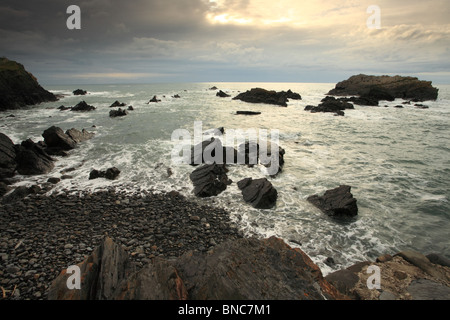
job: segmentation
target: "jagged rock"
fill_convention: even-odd
[[[87,93],[87,91],[81,89],[77,89],[73,91],[73,94],[76,95],[86,95]]]
[[[178,98],[176,99],[181,98],[179,94],[177,94],[172,97],[174,98]]]
[[[120,102],[116,100],[113,104],[110,105],[110,108],[117,107],[123,107],[127,105],[124,103],[120,103]]]
[[[81,101],[75,106],[71,108],[71,111],[82,112],[86,112],[96,110],[95,106],[89,105],[84,101]]]
[[[267,179],[263,178],[254,180],[251,178],[245,178],[237,183],[239,189],[242,190],[242,193],[244,201],[251,204],[254,208],[261,209],[268,209],[272,208],[276,205],[277,195],[277,191]]]
[[[223,161],[225,156],[224,148],[220,139],[212,137],[210,139],[202,141],[202,142],[196,145],[191,147],[191,156],[190,165],[195,166],[204,163],[212,164],[213,159],[217,159],[216,163],[226,163]],[[219,153],[216,155],[216,151]]]
[[[55,126],[52,126],[44,131],[42,135],[44,137],[44,141],[48,148],[51,148],[65,150],[70,150],[75,148],[76,142],[60,128]]]
[[[2,133],[0,133],[0,181],[13,176],[15,172],[16,168],[16,151],[13,143],[9,137]]]
[[[37,143],[34,143],[31,139],[27,139],[29,140],[24,141],[19,145],[16,146],[16,151],[17,173],[24,175],[36,175],[49,173],[54,167],[54,159],[50,157],[42,147],[42,146]]]
[[[353,299],[370,300],[427,300],[448,299],[450,296],[450,267],[435,264],[430,261],[423,255],[417,252],[409,251],[404,251],[394,255],[391,259],[377,259],[377,262],[366,261],[358,263],[345,269],[331,273],[325,277],[327,281],[336,287],[341,293],[346,295]],[[375,267],[380,269],[379,289],[375,288],[372,289],[368,287],[368,283],[373,281],[368,278],[374,276],[374,272],[367,269],[370,267]]]
[[[158,97],[155,95],[150,101],[149,99],[149,103],[152,102],[161,102],[161,100],[156,98]]]
[[[54,101],[58,100],[56,96],[40,86],[36,78],[30,73],[26,71],[23,65],[14,61],[4,58],[0,58],[0,110],[15,109],[24,107],[28,105],[35,105],[43,102]]]
[[[233,98],[233,100],[241,100],[245,102],[253,103],[257,103],[272,104],[287,107],[288,97],[293,97],[296,99],[301,99],[300,95],[295,94],[291,91],[287,92],[281,91],[283,92],[270,91],[260,88],[253,88],[250,90],[240,94]]]
[[[90,172],[89,180],[91,180],[99,178],[105,178],[110,180],[114,180],[119,176],[120,172],[120,170],[115,167],[111,167],[113,168],[110,168],[105,171],[100,171],[95,169]]]
[[[299,300],[348,299],[323,278],[321,271],[303,251],[291,248],[280,239],[273,237],[268,239],[246,239],[230,240],[214,247],[208,254],[188,252],[175,260],[167,260],[159,258],[138,271],[130,261],[124,249],[108,238],[84,261],[78,265],[81,271],[81,290],[70,290],[66,287],[69,275],[65,269],[53,282],[49,291],[48,300],[119,300],[123,299],[146,300],[255,300]]]
[[[109,116],[112,117],[120,117],[128,115],[128,112],[126,110],[122,110],[120,107],[118,110],[112,110],[109,112]]]
[[[354,106],[350,103],[346,101],[335,99],[337,98],[331,97],[327,97],[323,99],[322,99],[321,103],[317,106],[313,106],[309,105],[305,107],[304,111],[309,111],[313,113],[318,112],[329,112],[334,113],[338,115],[343,116],[344,114],[343,110],[350,109],[354,109]]]
[[[330,216],[337,217],[352,217],[357,215],[358,209],[356,204],[357,200],[353,196],[350,191],[352,187],[344,185],[342,185],[337,188],[326,191],[323,196],[314,195],[307,198],[308,201],[320,209],[325,213]]]
[[[216,96],[221,97],[230,97],[230,95],[226,93],[221,90],[219,90],[216,94]]]
[[[361,96],[373,94],[379,95],[380,92],[383,92],[383,100],[386,96],[390,98],[415,99],[418,101],[432,100],[436,100],[438,95],[438,89],[431,86],[431,81],[420,81],[417,77],[390,76],[374,76],[359,74],[360,75],[355,75],[346,80],[340,82],[336,84],[335,88],[328,93],[329,95],[346,96],[350,96],[357,95]]]
[[[215,86],[214,86],[210,88],[208,89],[210,90],[217,90],[219,89]]]
[[[190,174],[190,178],[193,183],[194,187],[193,193],[198,197],[207,197],[216,196],[226,189],[229,184],[231,184],[231,180],[229,180],[226,174],[228,170],[226,168],[224,164],[206,164],[201,166],[196,169]]]
[[[74,128],[68,130],[64,133],[68,136],[76,143],[80,143],[88,140],[92,138],[95,134],[93,133],[91,133],[84,129],[81,130],[83,131],[80,131]]]
[[[61,105],[61,106],[57,108],[57,109],[61,111],[70,110],[71,108],[72,107],[67,107],[63,105]]]
[[[131,111],[135,111],[134,110],[133,106],[129,105],[131,106],[128,106],[127,110]]]

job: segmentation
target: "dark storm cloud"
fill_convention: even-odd
[[[332,0],[301,1],[297,0],[266,1],[260,0],[140,0],[130,1],[108,0],[72,1],[51,0],[23,1],[2,0],[0,4],[0,54],[21,62],[44,83],[134,81],[138,82],[163,81],[320,81],[336,82],[357,72],[392,73],[408,70],[425,74],[448,74],[448,45],[450,38],[448,19],[450,5],[446,1],[434,0],[430,3],[417,0],[377,0],[381,7],[383,28],[375,31],[368,30],[365,23],[368,16],[366,10],[370,1],[346,1],[346,5],[341,5]],[[73,4],[81,7],[81,30],[67,30],[67,7]]]

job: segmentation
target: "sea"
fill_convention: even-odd
[[[71,178],[61,180],[49,193],[72,193],[93,192],[113,188],[123,193],[134,194],[146,191],[161,192],[176,190],[193,201],[226,209],[235,225],[247,236],[263,238],[273,236],[280,237],[292,247],[302,249],[321,269],[324,275],[361,261],[374,260],[380,255],[412,250],[425,254],[438,253],[450,259],[450,85],[439,85],[438,100],[423,102],[429,109],[421,109],[400,99],[391,102],[381,101],[379,107],[355,106],[355,110],[345,110],[345,117],[328,113],[312,113],[304,111],[305,105],[316,105],[335,84],[327,83],[162,83],[160,84],[74,85],[44,86],[48,90],[63,97],[58,101],[17,110],[0,112],[0,131],[17,143],[29,138],[36,142],[43,139],[42,132],[51,126],[57,126],[65,130],[72,128],[94,132],[95,137],[78,145],[67,157],[57,157],[54,170],[47,174],[36,176],[16,176],[13,183],[17,186],[44,183],[51,177],[60,177],[66,169]],[[224,127],[225,131],[266,132],[269,138],[276,137],[279,145],[285,150],[283,171],[275,177],[270,177],[265,166],[228,165],[228,176],[233,182],[223,193],[211,198],[195,198],[189,176],[195,167],[173,159],[174,151],[182,145],[194,145],[195,131],[200,126],[204,138],[214,136],[214,128]],[[337,220],[326,215],[307,201],[309,195],[320,194],[344,184],[350,185],[359,210],[355,219]],[[273,209],[256,209],[245,203],[236,183],[246,177],[268,179],[278,191],[277,203]],[[287,107],[249,103],[231,99],[238,94],[255,87],[279,91],[291,90],[300,94],[303,100],[290,100]],[[98,179],[89,181],[89,172],[94,169],[103,170],[116,166],[121,172],[117,180]],[[109,118],[110,106],[115,100],[134,106],[126,117]],[[83,100],[97,108],[92,112],[59,111],[58,106],[74,106]],[[237,110],[262,112],[254,116],[236,115]],[[71,93],[77,88],[89,91],[86,96],[76,96]],[[216,96],[218,89],[227,93],[232,97],[222,98]],[[175,138],[174,132],[188,133],[183,139]],[[155,94],[161,102],[147,103]]]

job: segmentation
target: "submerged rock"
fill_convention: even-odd
[[[236,115],[260,115],[261,113],[262,112],[246,111],[238,111],[237,110]]]
[[[157,102],[155,103],[160,102],[161,102],[161,100],[156,98],[158,97],[156,96],[157,95],[153,96],[153,98],[149,100],[149,104],[151,102]]]

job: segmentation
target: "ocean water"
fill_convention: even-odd
[[[382,107],[355,106],[355,110],[346,110],[344,118],[325,113],[310,113],[303,110],[308,103],[316,105],[335,84],[290,83],[178,83],[174,84],[125,85],[83,85],[78,87],[89,92],[87,96],[73,96],[72,92],[77,86],[46,86],[48,90],[65,96],[58,101],[24,109],[0,113],[0,131],[17,143],[28,138],[39,141],[44,130],[53,125],[60,127],[64,130],[75,128],[95,132],[95,138],[82,143],[65,158],[59,157],[54,170],[48,174],[39,176],[15,176],[16,185],[30,185],[44,182],[50,177],[60,177],[63,169],[74,168],[69,174],[73,179],[61,180],[52,191],[76,193],[85,190],[95,191],[113,186],[122,191],[134,193],[144,190],[165,191],[176,190],[194,201],[220,206],[228,210],[234,222],[246,235],[262,237],[278,236],[294,247],[300,247],[320,266],[324,274],[346,267],[363,260],[372,260],[381,254],[409,250],[425,253],[437,252],[449,258],[450,204],[450,86],[437,86],[440,90],[438,100],[424,102],[430,109],[419,109],[407,104],[401,109],[392,107],[403,102],[400,98],[393,102],[381,102]],[[177,129],[186,129],[194,139],[194,124],[201,120],[203,131],[220,127],[231,129],[266,129],[269,133],[279,131],[279,145],[286,150],[283,172],[275,178],[268,177],[264,166],[230,165],[228,175],[233,182],[220,196],[205,199],[194,198],[189,175],[195,167],[172,161],[171,153],[181,142],[172,141],[172,133]],[[320,194],[341,184],[350,185],[360,211],[355,219],[344,222],[331,219],[306,201],[307,196]],[[247,177],[267,177],[278,190],[277,206],[269,210],[254,209],[244,202],[235,182]],[[238,93],[256,87],[280,91],[289,89],[302,95],[302,101],[291,100],[286,108],[232,100]],[[114,181],[104,179],[88,180],[91,169],[106,169],[113,166],[122,170],[119,178]],[[135,110],[125,117],[109,118],[110,105],[116,100],[132,105]],[[82,100],[95,106],[95,111],[84,113],[57,110],[60,105],[73,106]],[[213,85],[229,93],[231,98],[216,98],[216,90],[209,90]],[[261,111],[261,115],[255,116],[234,115],[237,110]],[[329,256],[337,263],[330,267],[323,262]],[[146,104],[156,94],[162,102]],[[177,93],[181,98],[172,98]]]

